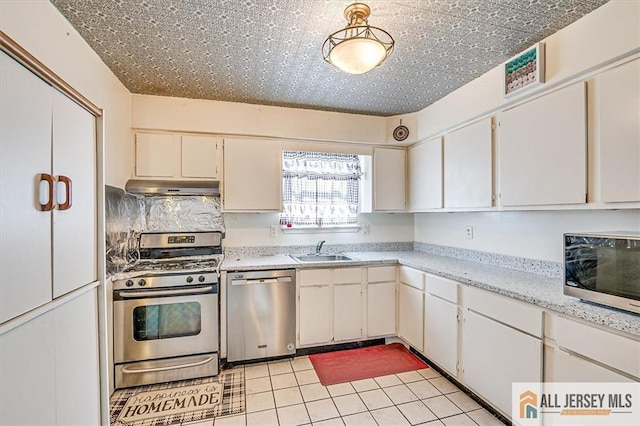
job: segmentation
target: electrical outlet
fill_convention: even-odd
[[[473,239],[473,227],[471,226],[466,226],[465,230],[466,234],[466,239]]]
[[[368,235],[370,232],[370,225],[368,224],[363,224],[362,227],[362,234],[364,235]]]
[[[273,238],[277,238],[278,226],[276,225],[271,225],[270,228],[270,237]]]

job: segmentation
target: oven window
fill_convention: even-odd
[[[185,302],[181,303],[177,303],[157,305],[149,305],[136,307],[133,311],[133,333],[135,341],[140,341],[162,339],[198,335],[201,330],[201,305],[197,302]]]

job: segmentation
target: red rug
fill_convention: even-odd
[[[393,374],[427,368],[429,367],[405,348],[401,343],[393,343],[387,345],[383,345],[318,354],[309,356],[322,385],[326,386],[341,383]]]

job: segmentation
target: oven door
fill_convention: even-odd
[[[218,303],[217,285],[175,289],[133,290],[117,290],[114,295],[114,361],[119,363],[191,355],[218,351]]]

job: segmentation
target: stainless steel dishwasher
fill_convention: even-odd
[[[295,294],[295,270],[272,270],[268,271],[227,272],[227,361],[231,362],[290,355],[295,354],[295,317],[296,313]]]

